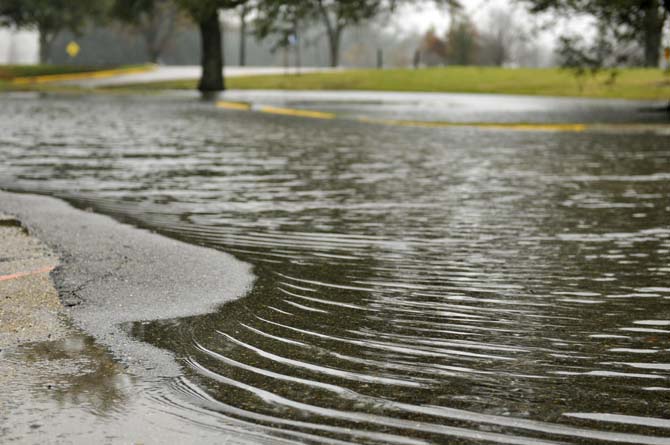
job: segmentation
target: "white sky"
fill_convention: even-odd
[[[519,22],[525,24],[530,28],[539,28],[550,23],[554,25],[538,31],[538,40],[547,47],[553,47],[559,35],[569,32],[587,32],[590,27],[589,20],[582,17],[558,20],[554,17],[532,15],[528,13],[524,4],[517,0],[462,0],[465,11],[469,18],[479,27],[486,26],[491,9],[500,9],[511,10]],[[448,28],[449,20],[449,14],[446,8],[438,8],[433,4],[429,2],[422,5],[404,5],[392,19],[392,24],[396,27],[407,32],[418,31],[423,33],[433,27],[439,34],[444,34]]]
[[[38,57],[37,36],[36,32],[32,31],[26,31],[12,32],[6,28],[0,28],[0,64],[7,63],[28,64],[35,63]]]

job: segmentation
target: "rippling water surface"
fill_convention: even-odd
[[[653,135],[529,133],[459,129],[412,129],[267,116],[215,110],[211,104],[164,98],[39,99],[30,97],[6,98],[0,108],[0,187],[47,193],[174,237],[224,250],[253,264],[257,280],[249,295],[210,315],[174,321],[137,324],[128,328],[141,339],[174,352],[184,365],[184,376],[163,390],[164,403],[203,413],[200,427],[225,429],[234,424],[266,437],[313,443],[493,443],[670,444],[670,137]]]

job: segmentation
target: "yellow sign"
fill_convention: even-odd
[[[77,55],[80,51],[80,47],[76,42],[72,41],[71,40],[66,47],[66,51],[71,58],[73,58],[77,56]]]

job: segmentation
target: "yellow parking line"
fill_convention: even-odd
[[[335,119],[337,116],[333,113],[324,112],[307,110],[293,109],[289,108],[284,108],[269,106],[262,106],[258,111],[266,113],[284,115],[303,117],[319,119]]]
[[[584,124],[556,124],[510,123],[463,122],[425,121],[403,120],[377,119],[361,117],[357,121],[368,123],[399,126],[435,128],[456,127],[468,127],[490,129],[502,129],[520,131],[549,131],[572,132],[584,132],[588,127]]]
[[[247,111],[251,110],[251,105],[247,103],[241,102],[222,101],[218,101],[215,105],[219,108],[235,110],[242,110]]]
[[[380,119],[365,117],[353,118],[359,122],[384,125],[412,127],[435,128],[463,127],[520,131],[565,132],[583,132],[591,127],[585,124],[565,123],[558,123],[554,124],[548,123],[511,123],[479,122],[456,122]],[[216,106],[223,109],[242,110],[246,111],[253,110],[265,113],[320,119],[335,119],[339,117],[334,113],[311,110],[287,108],[268,106],[252,107],[250,103],[241,102],[217,101]],[[349,119],[345,117],[341,119]]]
[[[155,70],[156,66],[150,65],[149,66],[103,70],[77,73],[57,74],[36,76],[20,77],[12,79],[11,83],[17,85],[40,84],[54,82],[106,78],[120,75],[141,73]]]
[[[584,124],[558,124],[512,123],[475,123],[470,126],[482,128],[504,129],[522,131],[547,131],[570,132],[582,132],[587,130],[588,126]]]

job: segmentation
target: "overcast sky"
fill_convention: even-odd
[[[462,0],[467,16],[480,28],[487,25],[492,9],[503,9],[511,11],[519,23],[524,24],[530,28],[538,29],[538,38],[542,44],[549,47],[553,46],[559,35],[571,32],[588,32],[590,25],[590,20],[583,17],[574,17],[558,20],[545,14],[539,16],[528,13],[523,3],[517,0]],[[392,21],[395,26],[408,32],[417,31],[423,33],[432,28],[440,34],[444,34],[448,27],[450,18],[446,8],[439,8],[429,1],[421,6],[415,5],[406,5],[395,16]],[[552,26],[545,26],[550,22]]]

